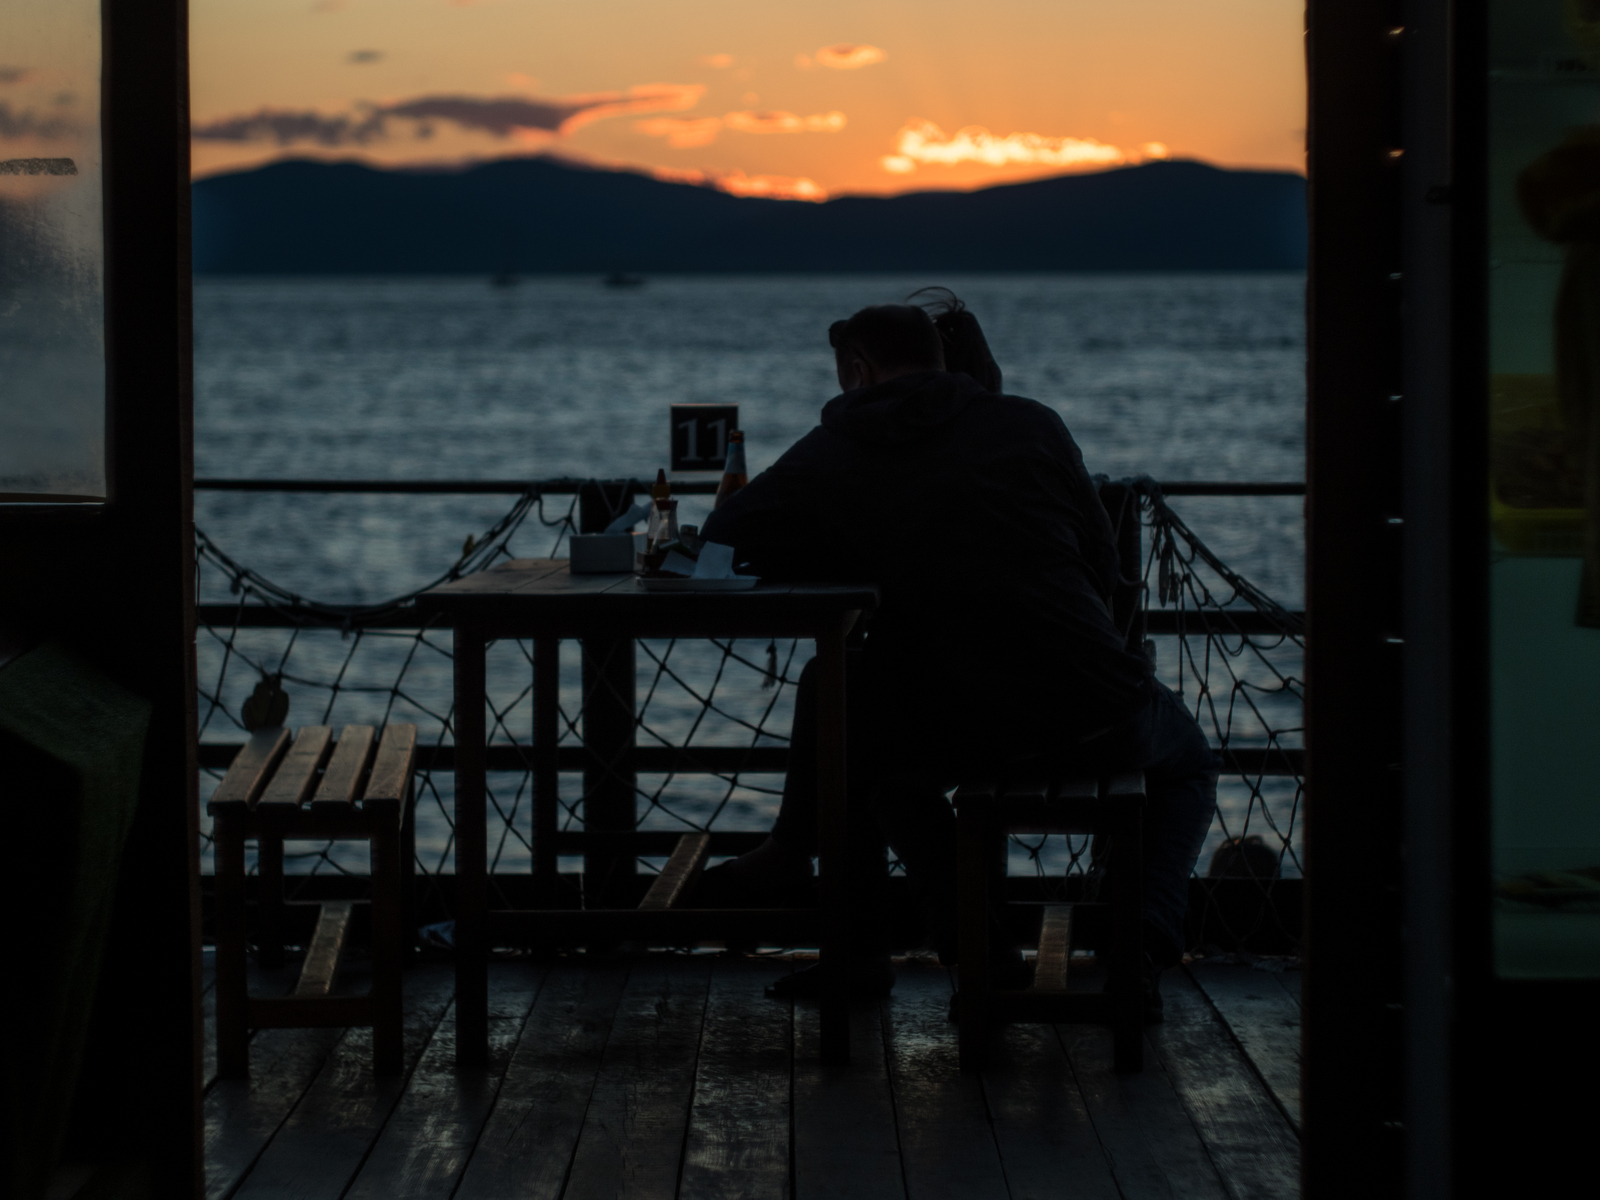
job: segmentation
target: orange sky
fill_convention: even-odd
[[[828,195],[969,187],[1168,155],[1229,165],[1303,169],[1304,88],[1300,0],[778,0],[191,0],[195,174],[205,175],[285,157],[358,158],[384,165],[457,162],[552,150],[571,157],[713,182],[733,192],[822,198]]]

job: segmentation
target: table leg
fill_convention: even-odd
[[[820,895],[822,911],[820,1024],[822,1059],[825,1063],[848,1063],[850,1055],[847,965],[845,961],[849,926],[848,813],[846,787],[846,723],[845,635],[856,614],[849,614],[843,619],[835,618],[817,631],[816,644],[818,668],[817,723]]]
[[[556,883],[558,863],[555,842],[559,821],[559,775],[558,770],[560,641],[555,638],[536,638],[533,643],[532,722],[533,797],[532,804],[533,874],[553,891]]]
[[[455,733],[456,755],[455,788],[456,906],[455,927],[457,1066],[463,1068],[483,1067],[487,1060],[487,878],[486,771],[486,640],[480,628],[459,624],[454,633]]]
[[[633,638],[588,638],[583,640],[583,739],[589,764],[584,770],[584,829],[592,833],[632,833],[636,825],[637,794],[633,758],[636,734],[636,652]],[[632,907],[639,899],[634,893],[635,855],[612,852],[585,854],[585,908]]]

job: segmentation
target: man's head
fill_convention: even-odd
[[[836,322],[829,329],[829,340],[835,351],[839,384],[842,390],[850,391],[914,372],[945,369],[941,338],[932,320],[922,308],[902,305],[881,305],[864,308],[847,320]]]

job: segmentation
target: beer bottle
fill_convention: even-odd
[[[743,431],[730,431],[723,475],[712,508],[720,507],[723,502],[748,484],[748,477],[745,459]]]
[[[653,550],[661,540],[664,529],[666,511],[665,506],[671,495],[671,488],[664,469],[658,469],[658,475],[651,489],[652,500],[647,528],[647,549]]]

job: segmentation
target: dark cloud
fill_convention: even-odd
[[[18,83],[30,74],[29,70],[25,68],[6,66],[0,66],[0,84]]]
[[[31,110],[14,110],[6,103],[0,100],[0,138],[12,139],[32,137],[50,139],[65,137],[77,132],[76,123],[64,117],[39,117]]]
[[[479,130],[503,139],[523,130],[563,135],[591,121],[613,116],[691,109],[706,91],[703,85],[650,84],[619,91],[549,99],[518,97],[425,96],[368,110],[360,115],[327,115],[315,112],[263,109],[253,114],[230,117],[194,126],[192,133],[196,139],[214,141],[275,141],[281,145],[306,142],[328,146],[365,144],[389,135],[389,119],[398,118],[423,123],[414,133],[423,138],[431,135],[430,121],[446,120],[467,129]]]
[[[385,56],[383,51],[370,49],[352,50],[347,57],[347,62],[354,64],[366,64],[380,61]]]
[[[385,115],[424,120],[431,118],[449,120],[466,128],[482,130],[501,137],[509,136],[515,128],[534,129],[556,132],[568,120],[586,107],[583,103],[531,100],[515,97],[485,99],[461,96],[434,96],[420,98],[389,106],[382,110]]]
[[[232,142],[275,141],[280,145],[308,142],[328,146],[366,144],[383,136],[385,131],[383,113],[377,110],[359,118],[340,115],[330,117],[314,112],[263,109],[254,114],[227,118],[193,127],[192,136],[198,140]]]

